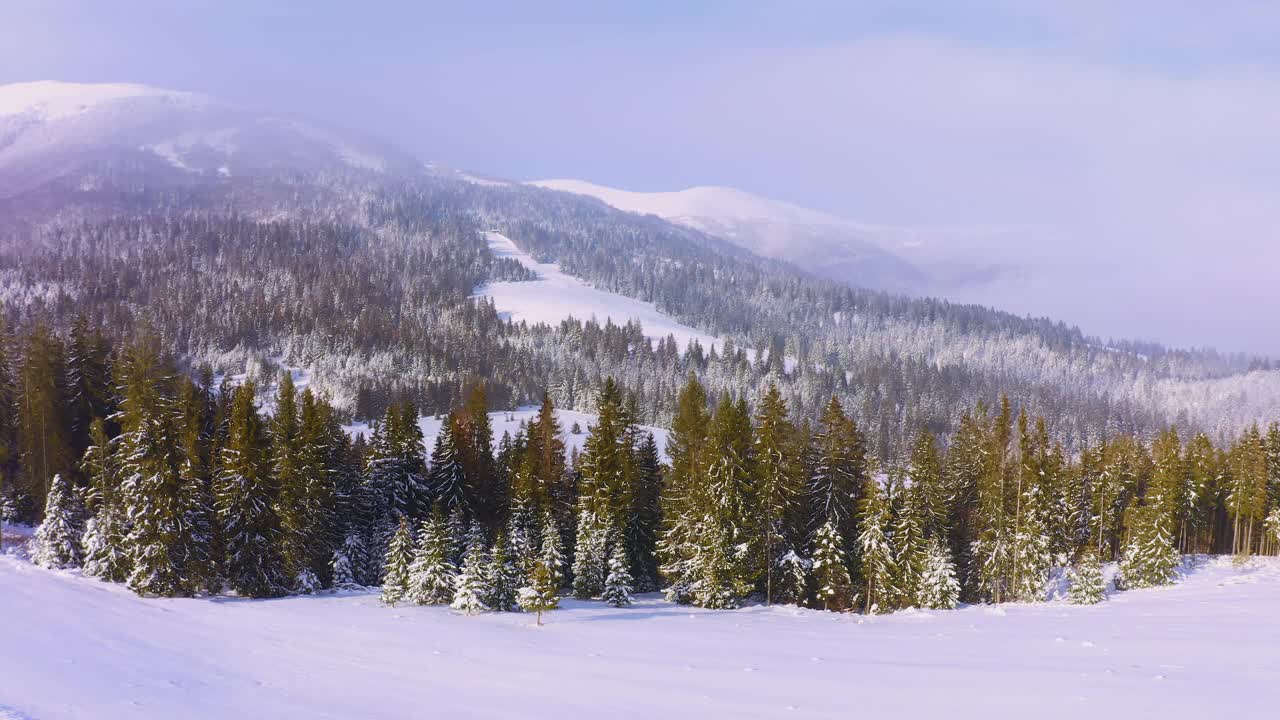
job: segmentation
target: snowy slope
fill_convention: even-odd
[[[657,310],[653,304],[596,289],[579,279],[564,273],[555,263],[540,263],[522,251],[508,238],[496,232],[488,232],[486,236],[491,250],[495,256],[513,258],[539,275],[535,281],[490,283],[477,289],[476,295],[492,298],[498,311],[513,321],[523,321],[530,324],[543,323],[554,326],[570,316],[584,321],[594,318],[603,325],[607,319],[620,326],[634,319],[641,323],[645,335],[653,341],[673,335],[682,349],[695,339],[707,350],[720,344],[715,337],[683,324]]]
[[[1058,603],[988,607],[865,618],[780,607],[715,612],[674,606],[649,595],[627,610],[569,600],[537,629],[526,614],[463,616],[441,607],[382,607],[374,594],[342,594],[263,601],[141,600],[119,586],[40,569],[14,557],[0,557],[0,612],[6,652],[0,654],[0,716],[57,720],[68,718],[451,718],[780,718],[1205,718],[1254,716],[1273,699],[1280,674],[1280,625],[1273,614],[1280,591],[1280,566],[1274,560],[1236,571],[1227,560],[1215,561],[1174,588],[1119,594],[1100,606],[1081,608]]]
[[[1010,252],[1025,246],[1022,232],[1007,228],[918,228],[867,224],[726,187],[707,186],[669,192],[632,192],[572,179],[534,180],[531,185],[593,197],[619,210],[654,215],[725,239],[760,255],[790,261],[818,275],[875,288],[922,293],[938,292],[985,283],[1016,271],[1023,259]]]
[[[589,429],[596,424],[597,415],[572,410],[558,409],[554,411],[561,428],[561,437],[565,445],[566,456],[571,456],[574,451],[582,451]],[[490,412],[489,416],[495,447],[505,433],[514,437],[519,430],[522,423],[526,425],[535,419],[539,409],[535,407],[523,407],[516,410]],[[443,416],[422,416],[419,420],[419,426],[423,431],[425,451],[429,453],[434,445],[443,423]],[[665,452],[668,430],[659,427],[642,426],[643,430],[653,434],[662,462],[668,461]],[[343,427],[350,436],[363,435],[368,439],[370,435],[370,425],[366,421]],[[571,430],[576,423],[581,431],[576,434]]]

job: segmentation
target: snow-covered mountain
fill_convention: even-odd
[[[533,180],[532,185],[593,197],[619,210],[655,215],[726,240],[760,255],[790,261],[818,275],[869,287],[918,293],[941,293],[987,282],[1016,270],[1016,263],[990,260],[1001,255],[994,251],[1013,230],[997,228],[918,228],[869,225],[728,187],[704,186],[669,192],[633,192],[572,179]]]
[[[154,177],[188,182],[277,171],[300,172],[325,171],[385,172],[393,169],[420,167],[411,157],[375,142],[285,117],[248,111],[199,94],[128,84],[85,84],[45,81],[0,85],[0,199],[41,188],[51,182],[72,180],[78,188],[91,189],[104,177],[126,169],[132,177]]]

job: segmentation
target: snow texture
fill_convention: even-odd
[[[0,557],[0,612],[8,651],[0,654],[0,717],[37,718],[396,718],[421,716],[456,718],[902,717],[995,718],[1163,717],[1190,718],[1250,716],[1273,695],[1280,672],[1280,624],[1274,622],[1275,599],[1280,595],[1280,562],[1269,559],[1238,569],[1227,559],[1209,561],[1175,587],[1115,594],[1100,606],[1078,607],[1061,602],[906,613],[870,618],[775,606],[720,612],[678,607],[647,594],[621,610],[597,601],[567,600],[536,629],[529,614],[462,615],[445,607],[382,607],[376,592],[327,594],[271,600],[139,599],[123,588],[62,571],[46,571],[16,557]]]

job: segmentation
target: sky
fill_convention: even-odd
[[[1037,270],[973,298],[1022,313],[1047,314],[1080,324],[1089,333],[1280,355],[1280,134],[1280,3],[1159,0],[1038,2],[1016,0],[784,2],[319,2],[46,2],[0,6],[0,80],[128,81],[202,92],[238,104],[307,116],[387,138],[427,159],[496,176],[520,179],[571,177],[633,190],[666,190],[698,185],[728,185],[869,223],[932,227],[1016,227],[1006,245],[986,250]]]

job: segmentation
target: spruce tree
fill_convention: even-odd
[[[786,406],[776,385],[771,385],[763,399],[757,418],[754,446],[754,454],[756,461],[756,478],[754,492],[754,513],[761,550],[760,561],[764,583],[766,604],[772,604],[774,592],[774,573],[784,552],[789,549],[788,541],[795,533],[788,523],[794,516],[802,486],[796,428],[788,420]]]
[[[661,571],[668,584],[665,594],[670,601],[685,603],[691,600],[691,587],[696,583],[698,570],[696,559],[700,532],[698,524],[702,517],[699,507],[700,461],[706,439],[708,422],[706,391],[692,371],[677,398],[677,404],[666,446],[670,464],[660,498],[663,520],[663,526],[658,548]]]
[[[1071,603],[1081,605],[1096,604],[1105,600],[1105,586],[1102,568],[1095,550],[1090,546],[1085,549],[1078,560],[1068,571],[1068,579],[1069,583],[1068,598]]]
[[[809,601],[809,581],[812,564],[810,560],[800,556],[794,549],[790,549],[782,555],[779,561],[777,570],[779,597],[785,601],[802,606]]]
[[[845,544],[841,538],[834,519],[830,519],[819,528],[814,541],[814,555],[812,563],[812,570],[818,599],[823,605],[823,609],[841,611],[848,609],[854,600],[852,583],[845,560],[843,548]]]
[[[929,548],[920,519],[923,511],[923,497],[922,488],[915,486],[903,487],[900,483],[895,485],[897,505],[895,516],[892,526],[891,543],[893,550],[895,577],[894,585],[895,595],[890,604],[897,607],[911,607],[916,605],[928,566]]]
[[[81,567],[83,555],[80,542],[83,529],[81,522],[82,512],[76,495],[69,480],[58,474],[53,477],[47,499],[44,520],[36,531],[33,540],[32,561],[41,566],[53,569]]]
[[[492,610],[500,612],[509,612],[517,609],[518,593],[523,581],[523,573],[512,554],[508,539],[504,533],[499,533],[492,551],[488,568],[489,586],[485,604]]]
[[[536,624],[540,626],[542,622],[542,613],[557,608],[559,600],[558,589],[548,567],[541,559],[534,563],[527,584],[519,591],[519,606],[526,612],[535,612],[537,617]]]
[[[608,527],[589,510],[584,508],[579,514],[573,569],[573,593],[576,598],[587,599],[597,597],[603,592],[607,571],[607,549]]]
[[[456,414],[450,413],[445,418],[432,451],[428,479],[431,494],[448,512],[462,514],[469,512],[468,501],[471,495],[465,470],[458,452],[458,440],[461,433],[460,421]]]
[[[838,399],[833,396],[824,410],[820,420],[820,427],[813,437],[814,464],[809,482],[809,501],[811,510],[810,531],[814,532],[829,519],[835,523],[839,536],[847,541],[858,536],[857,513],[860,494],[867,480],[866,441],[856,425],[845,413]]]
[[[415,557],[415,549],[413,537],[410,531],[407,519],[402,516],[389,544],[385,558],[381,594],[382,601],[390,606],[407,598],[410,592],[410,567]]]
[[[894,583],[895,574],[893,551],[886,534],[890,519],[890,507],[878,482],[874,478],[866,481],[861,504],[861,530],[858,536],[859,557],[861,564],[861,576],[864,584],[865,602],[864,611],[868,614],[876,614],[889,608],[888,604],[896,594]]]
[[[484,579],[486,560],[483,545],[474,542],[467,549],[461,571],[456,578],[454,595],[452,600],[451,607],[470,615],[489,610],[482,599],[489,594]]]
[[[553,588],[557,591],[564,585],[564,561],[561,536],[559,529],[551,512],[544,513],[541,533],[542,543],[539,555],[539,560],[546,568]]]
[[[1148,497],[1142,505],[1133,510],[1130,537],[1124,548],[1119,565],[1118,583],[1126,590],[1153,587],[1171,584],[1176,580],[1179,560],[1174,543],[1170,522],[1159,498]]]
[[[953,609],[959,604],[960,585],[957,579],[955,566],[945,545],[936,537],[928,541],[925,570],[917,589],[916,606],[928,609]]]
[[[410,569],[410,587],[409,598],[418,604],[445,604],[451,602],[454,594],[457,569],[451,558],[452,542],[450,538],[447,523],[440,504],[436,503],[433,507],[431,518],[422,523],[415,557]]]
[[[331,562],[332,583],[335,588],[341,590],[348,590],[359,589],[362,585],[357,569],[367,565],[367,552],[363,542],[358,534],[353,533],[347,535],[342,545],[335,550]]]
[[[276,396],[275,409],[269,421],[270,452],[268,460],[276,491],[273,510],[279,522],[278,544],[282,575],[292,584],[306,566],[309,522],[313,519],[307,511],[307,480],[300,465],[303,447],[300,430],[297,396],[291,372],[286,370],[281,375]]]
[[[613,552],[609,560],[608,573],[602,593],[602,599],[607,603],[615,607],[626,607],[632,604],[631,594],[633,589],[633,581],[629,569],[630,562],[623,543],[615,543]]]
[[[118,461],[101,419],[96,419],[90,425],[90,442],[81,464],[81,473],[89,483],[88,510],[92,513],[86,524],[82,543],[84,551],[84,575],[110,582],[123,582],[129,577],[130,561],[126,546],[128,530],[124,510],[124,501],[119,485]]]
[[[236,593],[245,597],[275,597],[284,593],[289,583],[282,571],[278,550],[279,525],[273,509],[275,492],[266,465],[263,433],[255,402],[256,387],[250,379],[235,389],[228,418],[227,441],[221,452],[214,488],[216,506],[225,544],[225,566],[227,583]]]

